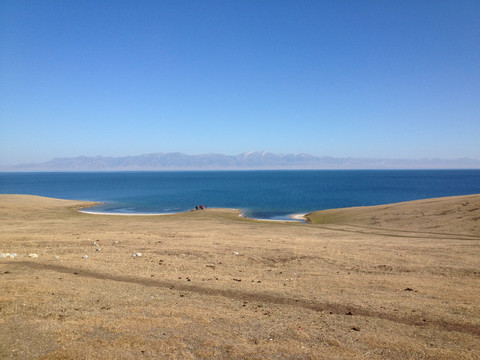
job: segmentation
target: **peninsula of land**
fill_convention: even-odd
[[[95,204],[87,202],[64,200],[22,195],[0,195],[0,359],[209,359],[213,358],[230,359],[473,359],[480,357],[480,194],[424,200],[370,207],[329,210],[306,214],[309,223],[260,221],[241,217],[238,210],[213,209],[161,216],[102,216],[77,211]]]

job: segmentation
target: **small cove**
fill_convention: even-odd
[[[155,172],[82,172],[48,173],[0,173],[0,194],[28,194],[67,199],[95,201],[103,203],[88,211],[121,214],[148,214],[185,212],[201,205],[213,208],[227,208],[240,209],[246,217],[258,219],[291,220],[290,215],[302,214],[317,210],[347,207],[377,205],[429,198],[480,193],[480,170],[295,170],[283,171],[189,171]]]

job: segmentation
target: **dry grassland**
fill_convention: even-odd
[[[242,218],[235,210],[212,209],[165,216],[110,216],[86,214],[76,211],[89,203],[16,195],[0,195],[0,254],[17,253],[17,258],[0,258],[0,359],[403,359],[480,359],[480,195],[435,199],[377,207],[344,209],[310,214],[311,224],[256,221]]]

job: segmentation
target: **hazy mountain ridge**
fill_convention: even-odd
[[[220,154],[211,154],[189,155],[177,152],[171,153],[156,153],[133,156],[113,157],[97,156],[91,157],[83,156],[68,158],[57,158],[41,163],[22,164],[0,168],[1,171],[105,171],[192,170],[220,170],[281,169],[443,169],[468,168],[473,169],[480,168],[480,160],[464,158],[450,160],[446,159],[392,159],[370,158],[337,158],[326,156],[319,157],[307,154],[279,154],[257,151],[253,151],[233,156]]]

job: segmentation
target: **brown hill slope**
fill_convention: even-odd
[[[480,236],[480,194],[462,196],[438,198],[367,207],[358,207],[318,211],[308,214],[307,218],[314,224],[337,224],[368,227],[373,228],[412,231],[463,234]]]
[[[89,203],[26,196],[0,195],[0,359],[370,359],[480,359],[480,239],[474,226],[464,230],[465,217],[475,217],[478,196],[420,202],[383,208],[339,210],[328,225],[255,221],[242,218],[236,210],[214,209],[162,216],[105,216],[77,212]],[[426,225],[416,213],[419,205],[431,220]],[[380,220],[378,224],[361,225],[376,215]],[[344,225],[345,218],[360,225]],[[431,227],[438,216],[440,227]]]

